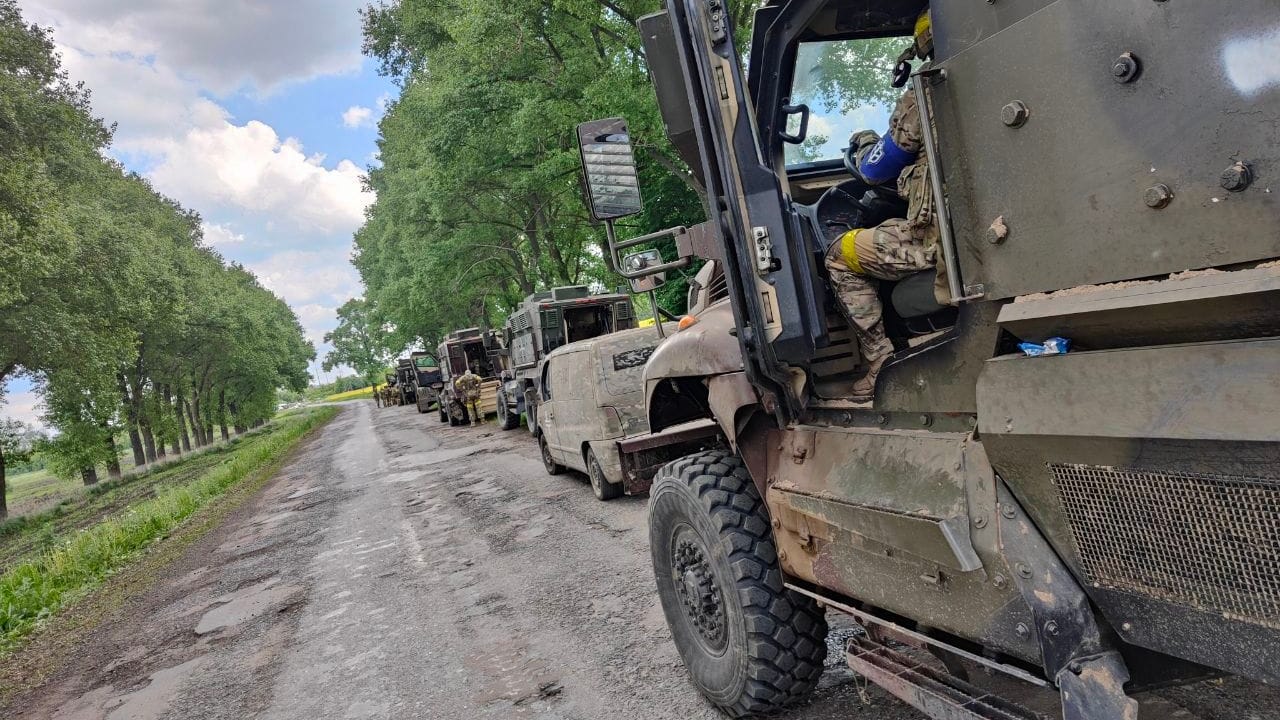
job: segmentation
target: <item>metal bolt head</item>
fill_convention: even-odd
[[[1242,162],[1237,162],[1232,166],[1223,171],[1220,178],[1221,187],[1231,192],[1240,192],[1246,189],[1252,182],[1252,172],[1250,167],[1246,164]]]
[[[1136,79],[1140,73],[1141,67],[1139,60],[1129,52],[1125,52],[1118,57],[1113,63],[1112,70],[1113,79],[1119,83],[1127,83]]]
[[[1021,638],[1027,638],[1030,634],[1030,628],[1024,623],[1018,623],[1015,629],[1016,634]]]
[[[784,550],[780,550],[778,553],[778,559],[785,562],[787,559],[787,552]]]
[[[1003,589],[1007,586],[1008,582],[1007,578],[1001,574],[996,574],[993,579],[994,586],[998,589]]]
[[[878,424],[883,425],[887,423],[889,418],[884,414],[878,414],[876,419]]]
[[[1121,629],[1127,633],[1133,629],[1132,623],[1126,621],[1121,624]]]
[[[1032,577],[1032,572],[1030,567],[1023,563],[1020,562],[1016,564],[1015,569],[1020,576],[1028,579]]]
[[[1050,635],[1057,635],[1059,631],[1058,625],[1055,621],[1051,620],[1046,623],[1045,628],[1046,633]]]
[[[771,522],[772,527],[776,530],[781,528],[781,523],[778,518],[774,518]]]
[[[1009,127],[1014,128],[1020,127],[1026,123],[1029,117],[1029,108],[1021,101],[1015,100],[1003,106],[1001,113],[1001,120],[1003,124]]]
[[[932,418],[926,414],[921,414],[918,419],[919,423],[923,426],[930,426],[932,422]]]
[[[1174,196],[1172,191],[1166,184],[1160,183],[1148,188],[1144,193],[1144,202],[1149,208],[1156,209],[1161,209],[1169,205]]]
[[[973,519],[973,523],[975,527],[980,528],[984,528],[987,524],[987,517],[984,515],[978,515]]]
[[[1007,519],[1013,519],[1015,514],[1013,507],[1010,505],[1005,505],[1001,504],[1001,515]]]

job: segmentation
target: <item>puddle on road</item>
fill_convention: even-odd
[[[222,604],[207,611],[202,617],[195,629],[196,635],[204,635],[223,628],[235,626],[263,615],[283,608],[303,592],[304,588],[294,585],[277,585],[278,579],[273,579],[245,588],[218,599]]]

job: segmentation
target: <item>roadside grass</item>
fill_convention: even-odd
[[[212,458],[189,482],[152,487],[154,496],[128,505],[118,513],[88,527],[56,537],[54,545],[16,563],[0,576],[0,656],[6,655],[43,622],[81,598],[142,553],[156,541],[166,537],[202,507],[216,499],[246,478],[274,466],[306,433],[330,420],[338,411],[330,406],[292,415],[278,421],[250,441],[229,443],[225,451],[191,459]]]
[[[385,382],[384,384],[344,392],[327,396],[324,400],[326,402],[338,402],[357,399],[371,399],[375,388],[379,389],[385,386]]]

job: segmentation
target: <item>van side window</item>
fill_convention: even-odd
[[[541,382],[541,390],[543,399],[551,399],[551,374],[552,361],[548,360],[543,366]]]

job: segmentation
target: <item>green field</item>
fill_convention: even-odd
[[[229,443],[159,469],[88,488],[62,487],[57,480],[23,477],[20,493],[67,494],[54,508],[0,523],[0,656],[9,651],[46,619],[79,599],[223,493],[251,476],[263,479],[305,434],[331,419],[338,409],[329,407],[290,413]]]

